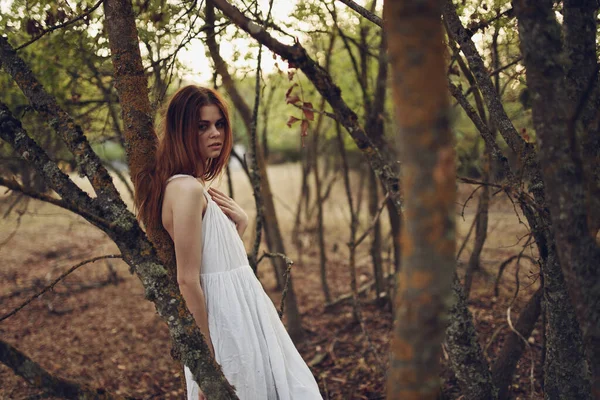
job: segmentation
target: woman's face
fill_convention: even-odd
[[[198,123],[198,131],[201,157],[205,160],[212,158],[217,158],[220,154],[223,147],[225,136],[225,128],[226,122],[218,106],[212,104],[201,107],[200,112],[200,120]]]

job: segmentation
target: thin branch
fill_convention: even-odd
[[[471,36],[477,32],[479,30],[487,28],[490,24],[496,21],[504,16],[509,16],[507,17],[512,18],[514,15],[514,11],[512,7],[498,14],[494,17],[488,20],[482,21],[477,24],[468,27],[469,33],[470,31]]]
[[[55,30],[63,28],[72,24],[84,18],[89,15],[94,11],[101,5],[104,0],[100,0],[89,9],[89,10],[78,16],[66,22],[51,27],[45,30],[41,33],[29,41],[22,45],[16,48],[15,51],[18,51],[28,46],[38,40],[45,35]]]
[[[312,111],[312,112],[324,115],[336,121],[338,121],[337,116],[334,114],[323,110],[321,111],[308,107],[297,104],[291,104],[301,110]]]
[[[382,28],[383,26],[383,21],[381,18],[367,10],[363,7],[351,0],[338,0],[346,5],[368,20]]]
[[[458,252],[456,256],[456,260],[458,260],[459,259],[462,252],[464,250],[473,231],[477,221],[478,216],[477,214],[474,218],[470,228]]]
[[[478,185],[495,187],[500,189],[504,189],[506,187],[501,185],[489,182],[480,181],[469,178],[459,176],[458,178],[456,179],[465,183],[474,184]]]
[[[83,265],[103,259],[116,258],[122,258],[121,254],[116,254],[112,255],[108,255],[96,257],[91,259],[85,260],[75,265],[70,268],[56,279],[49,285],[37,293],[32,296],[15,309],[1,317],[0,318],[0,322],[1,322],[14,315],[34,300],[49,290],[53,289],[56,284]]]
[[[57,398],[71,399],[75,400],[86,399],[121,400],[134,400],[136,397],[125,396],[112,393],[103,388],[93,388],[77,382],[54,376],[29,357],[5,341],[0,340],[0,361],[24,379],[31,385],[38,387]],[[46,395],[44,396],[35,396],[35,398],[46,398],[50,396]]]
[[[258,119],[258,113],[260,105],[260,96],[261,92],[260,83],[262,54],[263,46],[259,44],[255,82],[255,96],[249,135],[250,135],[250,158],[249,158],[252,177],[252,185],[254,193],[256,208],[255,240],[254,241],[250,260],[256,274],[257,268],[257,264],[255,261],[259,250],[264,222],[263,209],[263,201],[262,194],[260,190],[260,185],[261,177],[259,172],[258,157],[257,133]],[[273,0],[271,0],[268,15],[270,16]]]
[[[370,232],[375,226],[387,202],[389,198],[389,193],[387,193],[383,200],[368,229],[353,243],[349,243],[348,246],[356,248],[367,236]]]

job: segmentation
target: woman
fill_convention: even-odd
[[[228,161],[232,146],[232,131],[227,108],[218,93],[210,89],[187,85],[175,93],[168,104],[161,138],[156,154],[155,170],[145,178],[137,179],[135,204],[139,211],[138,216],[148,227],[164,227],[174,242],[179,288],[184,299],[217,362],[221,365],[224,375],[235,388],[239,398],[243,400],[305,400],[322,399],[315,379],[295,347],[279,318],[274,306],[249,265],[241,237],[248,223],[248,216],[232,199],[215,189],[205,189],[205,183],[218,176]],[[206,399],[186,366],[185,371],[188,400]]]

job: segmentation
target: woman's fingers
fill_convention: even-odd
[[[211,188],[208,190],[211,195],[211,196],[221,198],[225,200],[232,200],[230,197],[221,192],[216,189],[212,188]]]
[[[209,188],[209,191],[212,191],[216,193],[225,197],[229,197],[222,192],[215,188],[211,188],[213,187]]]

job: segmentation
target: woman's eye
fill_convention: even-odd
[[[218,128],[222,128],[226,125],[225,124],[223,121],[219,121],[219,123],[218,121],[216,125],[217,127]]]
[[[206,130],[207,126],[205,125],[201,125],[200,124],[199,129],[202,131]]]

